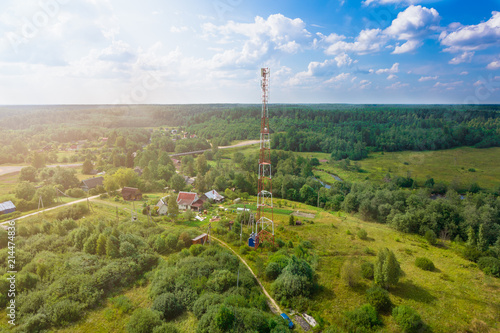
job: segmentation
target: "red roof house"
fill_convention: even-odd
[[[179,209],[190,209],[198,211],[200,210],[203,204],[203,200],[200,199],[196,193],[190,192],[179,192],[177,199],[177,203],[179,207]]]

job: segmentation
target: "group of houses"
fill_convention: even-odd
[[[216,203],[221,203],[225,198],[215,190],[210,190],[212,191],[207,192],[200,196],[196,193],[192,192],[179,192],[176,200],[179,210],[188,210],[188,209],[199,212],[201,211],[204,203],[208,200],[210,200]],[[163,215],[167,214],[168,210],[167,199],[165,198],[161,198],[156,205],[158,208],[158,214]]]
[[[211,200],[212,202],[219,203],[224,200],[224,196],[220,195],[216,190],[211,190],[200,196],[196,193],[192,192],[179,192],[176,200],[179,210],[186,210],[190,209],[198,212],[202,210],[203,205],[207,200]],[[142,200],[142,194],[139,189],[131,187],[124,187],[121,192],[123,200],[128,201]],[[81,182],[80,186],[84,191],[88,191],[97,187],[98,186],[103,186],[104,177],[94,177],[92,178],[86,179]],[[167,214],[168,207],[166,198],[161,198],[156,205],[158,208],[158,212],[161,216]]]

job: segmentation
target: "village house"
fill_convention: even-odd
[[[8,214],[16,211],[16,208],[12,201],[5,201],[7,202],[0,203],[0,215],[3,214]]]
[[[190,209],[196,211],[200,211],[204,202],[202,199],[200,199],[196,193],[188,192],[179,192],[177,199],[177,202],[179,209],[184,210]]]
[[[140,190],[136,188],[128,187],[123,187],[122,192],[122,196],[124,200],[129,201],[141,200],[142,198],[142,194]]]
[[[103,186],[103,182],[104,178],[101,176],[99,177],[95,177],[83,180],[82,181],[80,185],[81,188],[85,191],[89,191],[89,190],[97,187],[98,186]]]

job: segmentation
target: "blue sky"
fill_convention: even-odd
[[[500,103],[500,0],[463,1],[441,0],[285,0],[264,1],[236,0],[133,1],[129,0],[3,0],[0,5],[0,104],[79,104],[176,103],[260,103],[259,68],[271,67],[271,103]]]

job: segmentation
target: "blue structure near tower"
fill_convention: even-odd
[[[249,247],[253,247],[255,248],[257,236],[258,236],[257,233],[251,233],[249,238],[248,241],[248,245]]]

